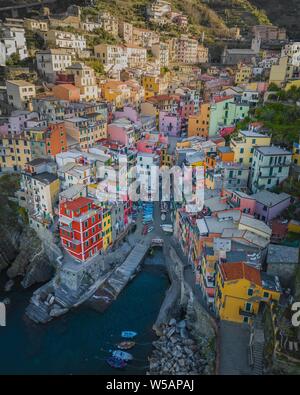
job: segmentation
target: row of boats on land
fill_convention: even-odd
[[[126,367],[129,361],[133,360],[133,355],[128,352],[123,350],[128,350],[133,348],[136,344],[135,341],[131,340],[137,336],[137,332],[131,331],[124,331],[120,334],[122,338],[128,339],[128,340],[120,342],[117,346],[118,350],[113,350],[111,351],[111,355],[106,361],[111,367],[116,368],[122,368]]]

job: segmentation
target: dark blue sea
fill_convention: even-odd
[[[11,293],[0,293],[0,300],[5,297],[9,297],[12,301],[8,308],[6,327],[0,327],[0,374],[136,374],[145,374],[147,367],[147,360],[152,348],[151,342],[156,338],[151,326],[155,321],[169,284],[166,273],[148,264],[155,262],[163,262],[163,255],[159,250],[154,257],[147,257],[143,269],[110,306],[102,313],[95,311],[88,307],[83,306],[47,324],[35,325],[24,316],[24,312],[34,289],[24,290],[17,286]],[[130,351],[135,358],[124,369],[120,370],[110,368],[105,361],[109,354],[109,349],[116,349],[115,345],[122,340],[120,334],[122,330],[133,330],[137,332],[136,346]]]

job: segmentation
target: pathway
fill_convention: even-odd
[[[227,321],[221,321],[219,330],[220,340],[220,368],[219,375],[251,375],[252,373],[251,369],[248,363],[248,347],[250,335],[249,327],[245,325]]]

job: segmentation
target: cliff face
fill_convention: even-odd
[[[2,226],[0,228],[0,272],[4,270],[9,278],[12,279],[18,276],[24,277],[22,283],[23,287],[26,288],[36,283],[48,281],[52,278],[54,271],[54,267],[49,260],[44,250],[44,247],[33,229],[26,225],[24,227],[20,226],[16,228],[7,229]]]
[[[20,276],[24,277],[22,283],[25,288],[30,286],[36,283],[50,280],[54,271],[54,267],[50,261],[46,253],[42,243],[33,229],[29,227],[21,214],[17,205],[12,199],[15,191],[18,187],[18,180],[17,176],[11,175],[5,175],[0,178],[0,273],[5,271],[10,279]]]

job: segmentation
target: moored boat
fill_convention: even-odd
[[[115,357],[112,356],[112,357],[107,358],[106,362],[112,367],[115,368],[123,368],[127,366],[127,364],[125,360]]]
[[[112,352],[112,356],[116,358],[123,359],[121,360],[128,361],[133,359],[132,353],[131,355],[130,353],[119,350],[115,350]]]
[[[126,338],[134,338],[137,334],[136,332],[132,331],[122,331],[121,333],[121,337]]]
[[[136,343],[133,341],[126,341],[119,343],[117,346],[118,348],[122,350],[126,350],[130,349],[134,347]]]

